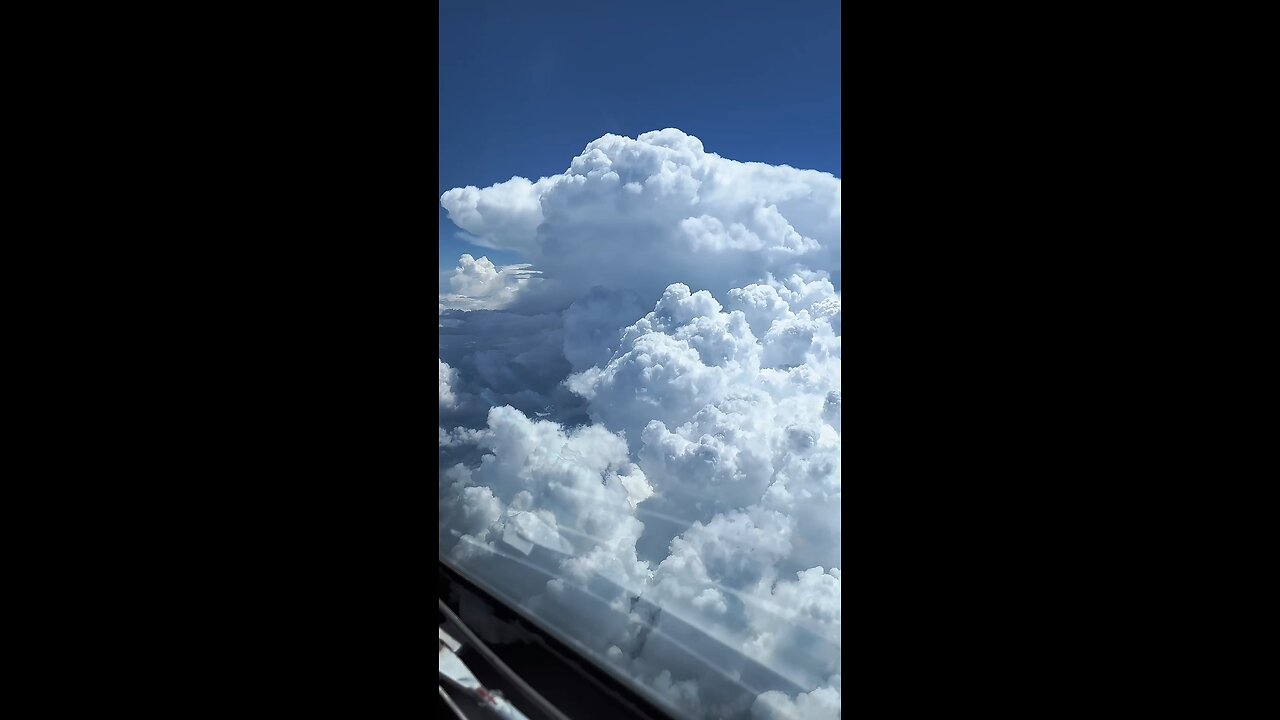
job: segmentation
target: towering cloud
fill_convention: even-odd
[[[684,715],[746,718],[838,717],[840,690],[840,181],[829,174],[729,160],[705,151],[699,139],[670,129],[630,138],[608,135],[589,144],[564,173],[534,182],[519,177],[484,189],[454,188],[440,198],[450,217],[482,246],[519,251],[531,263],[504,267],[464,254],[441,301],[441,542],[467,571],[480,575],[641,683]]]
[[[732,287],[742,287],[767,276],[789,277],[799,269],[827,271],[839,289],[840,227],[840,181],[828,173],[730,160],[705,151],[700,140],[673,128],[640,135],[637,140],[610,134],[590,143],[564,173],[532,182],[520,177],[483,189],[469,187],[450,190],[440,198],[451,219],[484,246],[521,251],[537,269],[575,298],[594,285],[616,290],[633,288],[642,298],[653,299],[669,284],[680,282],[719,296]]]

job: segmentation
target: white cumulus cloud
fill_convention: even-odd
[[[539,273],[526,263],[497,267],[486,257],[475,259],[469,254],[464,254],[459,258],[458,265],[448,277],[448,282],[452,292],[441,295],[440,305],[442,312],[445,308],[466,310],[483,309],[499,309],[511,305],[523,290],[527,289],[531,281],[536,280]]]
[[[440,360],[439,365],[439,404],[441,408],[453,408],[457,403],[457,398],[453,392],[452,385],[456,376],[456,372],[447,364]]]
[[[825,173],[730,160],[706,151],[699,139],[669,128],[632,139],[609,134],[592,142],[557,176],[448,190],[440,202],[476,245],[519,252],[529,263],[504,266],[463,254],[440,299],[440,537],[444,548],[457,562],[643,685],[681,716],[745,718],[840,717],[841,308],[839,179]]]

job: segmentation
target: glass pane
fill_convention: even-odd
[[[734,80],[671,100],[673,116],[720,116],[696,137],[687,129],[565,137],[581,117],[603,107],[631,108],[619,126],[650,115],[604,90],[600,106],[590,102],[611,71],[653,90],[656,82],[619,58],[636,29],[605,34],[537,5],[470,3],[442,7],[441,65],[440,526],[441,551],[461,570],[684,718],[840,717],[841,289],[838,3],[811,3],[805,15],[742,14],[762,27],[809,29],[814,45],[749,83]],[[825,92],[812,118],[774,113],[765,86],[784,96]],[[588,44],[567,57],[542,42],[540,33]],[[814,74],[783,87],[789,61]],[[724,52],[735,52],[731,37],[707,40]],[[749,99],[758,114],[730,113]],[[502,97],[525,113],[498,112]],[[515,63],[499,74],[502,57]]]

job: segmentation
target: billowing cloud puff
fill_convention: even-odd
[[[476,244],[521,252],[531,264],[501,267],[465,255],[447,280],[453,292],[441,297],[441,543],[457,562],[648,689],[681,716],[741,718],[839,717],[840,700],[840,458],[841,422],[840,181],[829,174],[726,160],[676,129],[629,138],[609,135],[592,142],[560,176],[449,190],[440,201]]]
[[[532,238],[541,220],[540,195],[549,182],[544,179],[535,184],[522,177],[513,177],[508,181],[480,190],[472,186],[452,189],[442,195],[441,202],[456,225],[470,232],[464,238],[478,245],[494,249],[510,249],[530,253],[535,249],[528,240]]]
[[[678,284],[668,287],[651,312],[619,333],[619,350],[605,363],[570,376],[565,385],[587,400],[591,418],[625,434],[661,496],[650,505],[663,506],[688,521],[709,520],[715,513],[765,500],[790,513],[815,500],[838,500],[839,438],[828,396],[839,391],[839,340],[826,317],[811,317],[806,308],[834,297],[791,297],[802,305],[798,313],[770,287],[775,315],[768,325],[759,324],[764,338],[757,339],[743,310],[726,311],[711,294]],[[654,533],[660,549],[672,538]]]

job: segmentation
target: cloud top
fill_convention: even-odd
[[[829,173],[731,160],[706,152],[700,139],[671,128],[630,138],[608,134],[588,144],[563,173],[534,181],[517,177],[482,189],[473,186],[451,189],[440,198],[451,219],[479,245],[518,251],[574,298],[595,284],[615,290],[630,289],[650,297],[671,283],[682,282],[719,294],[770,274],[786,278],[800,268],[831,270],[837,287],[840,246],[840,181]]]

